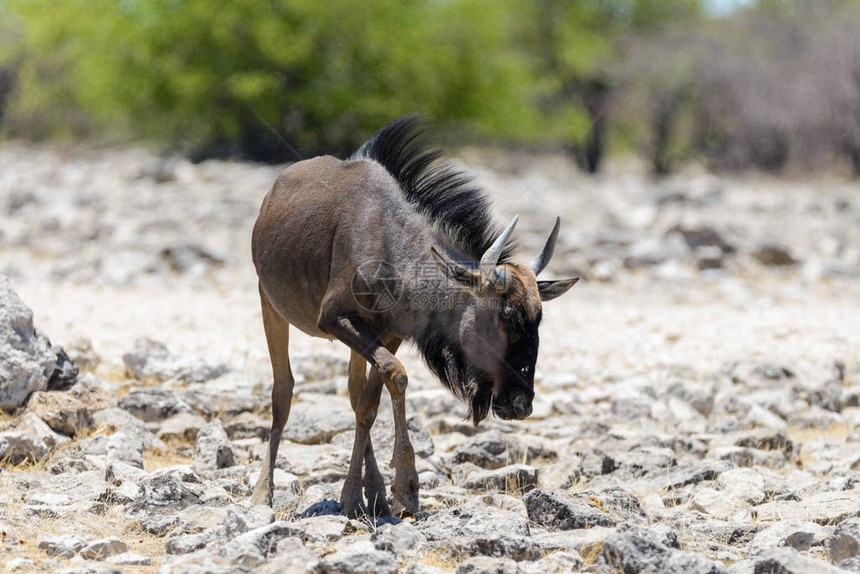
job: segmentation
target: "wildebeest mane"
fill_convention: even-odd
[[[407,200],[456,248],[477,261],[502,231],[493,221],[489,202],[484,193],[464,171],[443,160],[443,153],[427,130],[425,122],[418,115],[407,115],[397,119],[382,128],[356,151],[349,159],[371,159],[382,165],[397,181]],[[513,250],[513,243],[509,241],[498,262],[507,262]]]
[[[471,418],[476,425],[489,414],[493,398],[492,384],[482,384],[483,374],[468,366],[459,343],[448,338],[442,329],[430,326],[416,337],[415,342],[423,358],[431,371],[455,396],[467,403],[469,408],[466,418]]]

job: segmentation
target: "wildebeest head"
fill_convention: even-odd
[[[458,338],[460,356],[446,357],[449,381],[456,379],[464,396],[470,403],[470,413],[476,424],[488,414],[490,406],[496,415],[504,419],[523,419],[531,414],[534,395],[534,374],[539,342],[538,329],[542,313],[541,302],[556,298],[573,286],[578,280],[537,281],[536,276],[545,268],[552,256],[559,228],[559,217],[541,253],[526,265],[506,263],[498,264],[499,257],[519,218],[515,217],[511,224],[482,256],[479,269],[471,268],[445,257],[434,249],[432,253],[438,262],[445,267],[449,276],[470,290],[473,298],[460,317]]]

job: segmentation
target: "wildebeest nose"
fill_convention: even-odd
[[[518,418],[525,418],[529,416],[532,412],[532,408],[530,404],[527,404],[525,396],[519,394],[513,401],[512,405],[515,412]]]

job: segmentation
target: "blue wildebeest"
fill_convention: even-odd
[[[341,496],[342,511],[349,516],[390,514],[383,478],[377,466],[369,434],[376,417],[383,384],[391,395],[395,427],[392,495],[398,511],[418,511],[418,478],[406,424],[405,401],[407,373],[395,354],[402,341],[413,341],[433,373],[457,396],[469,404],[469,415],[477,425],[491,411],[503,419],[522,419],[531,414],[541,303],[565,293],[577,280],[537,281],[536,276],[551,259],[559,227],[558,219],[542,251],[527,265],[510,263],[511,237],[517,218],[503,231],[493,224],[487,199],[463,172],[441,161],[441,152],[428,142],[421,121],[408,115],[383,127],[346,162],[329,156],[297,162],[280,173],[263,203],[253,231],[252,252],[258,275],[263,319],[273,371],[272,424],[267,454],[250,504],[272,503],[274,466],[281,434],[289,415],[294,381],[288,354],[289,324],[313,336],[339,340],[351,348],[348,388],[357,423],[352,457]]]

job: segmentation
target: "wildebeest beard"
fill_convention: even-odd
[[[416,339],[416,343],[424,360],[433,374],[457,397],[467,403],[469,409],[466,418],[471,418],[476,426],[488,416],[493,402],[493,381],[489,374],[467,364],[462,350],[459,344],[445,336],[441,329],[429,329]]]

